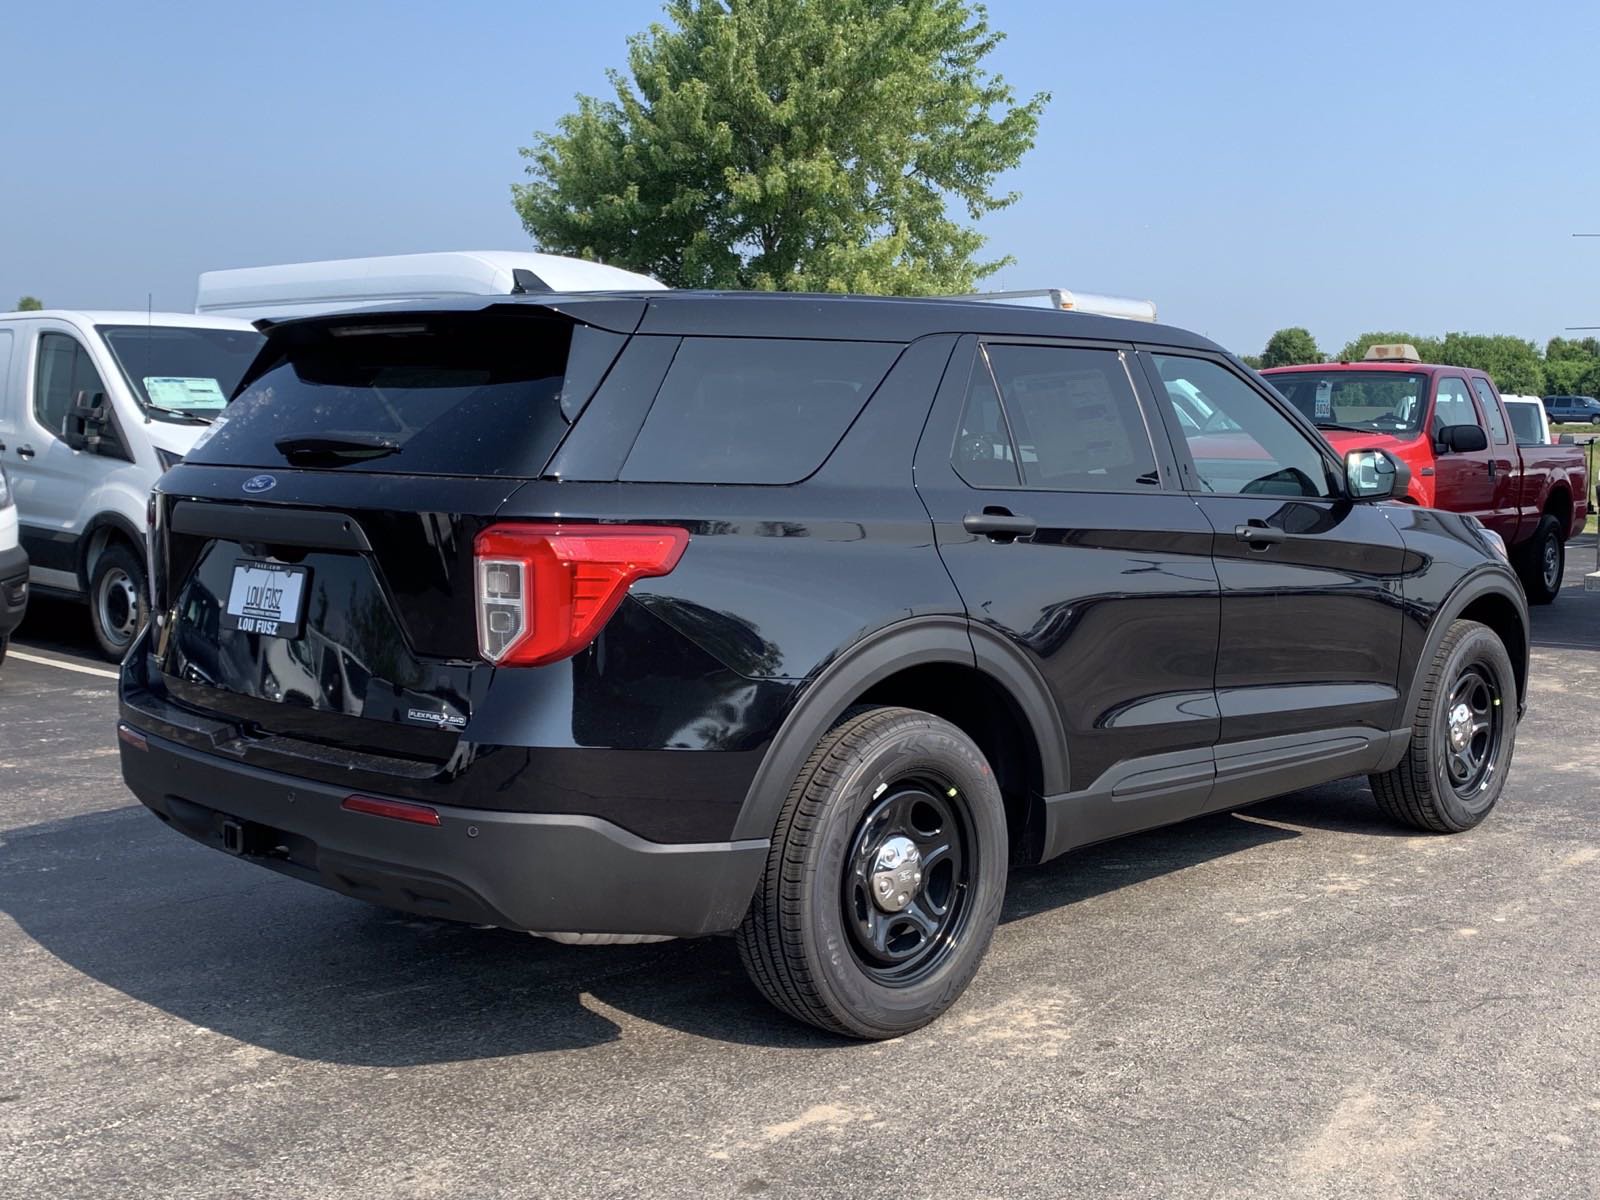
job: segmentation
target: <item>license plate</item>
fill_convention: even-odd
[[[308,567],[239,559],[234,565],[231,587],[221,622],[223,629],[283,638],[295,638],[301,632],[309,575]]]

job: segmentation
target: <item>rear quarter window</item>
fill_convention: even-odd
[[[620,474],[623,481],[696,483],[787,484],[805,479],[824,462],[889,370],[902,347],[897,343],[748,338],[686,338],[681,344]]]

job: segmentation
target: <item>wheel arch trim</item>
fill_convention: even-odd
[[[1451,590],[1435,611],[1406,692],[1405,720],[1409,721],[1414,713],[1431,664],[1450,626],[1475,601],[1494,595],[1511,604],[1518,616],[1522,629],[1522,661],[1517,663],[1512,646],[1507,648],[1508,655],[1513,657],[1513,667],[1518,677],[1518,719],[1526,712],[1531,630],[1526,600],[1513,578],[1497,567],[1487,566],[1467,575]]]
[[[856,698],[878,683],[908,668],[941,663],[970,667],[989,676],[1010,694],[1030,727],[1039,752],[1045,795],[1066,790],[1069,777],[1066,745],[1057,709],[1041,674],[1023,654],[998,635],[957,615],[912,617],[869,634],[818,670],[804,685],[777,732],[749,786],[732,834],[733,839],[770,838],[792,783],[819,740]]]

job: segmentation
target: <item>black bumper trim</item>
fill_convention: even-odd
[[[29,588],[29,559],[25,551],[20,546],[0,552],[0,637],[7,636],[21,623],[27,607]]]
[[[540,932],[633,933],[691,936],[723,932],[736,928],[748,907],[767,857],[767,840],[673,844],[650,842],[608,821],[588,815],[516,813],[435,805],[440,825],[422,825],[341,809],[347,790],[271,772],[181,746],[139,729],[146,748],[120,741],[124,780],[142,803],[180,832],[220,850],[224,848],[260,865],[354,897],[417,914]]]

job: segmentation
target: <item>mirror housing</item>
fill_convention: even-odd
[[[80,390],[76,395],[74,402],[63,420],[62,441],[74,450],[98,450],[102,437],[102,431],[110,424],[110,415],[104,392],[89,393]]]
[[[1559,435],[1557,442],[1560,445],[1577,445],[1575,434],[1568,433],[1564,433]]]
[[[1407,493],[1412,475],[1405,462],[1384,449],[1370,448],[1347,451],[1344,457],[1347,489],[1351,498],[1357,500],[1376,500],[1402,497]]]
[[[1441,429],[1438,444],[1447,451],[1457,453],[1471,453],[1488,449],[1488,438],[1484,430],[1478,425],[1450,425]]]

